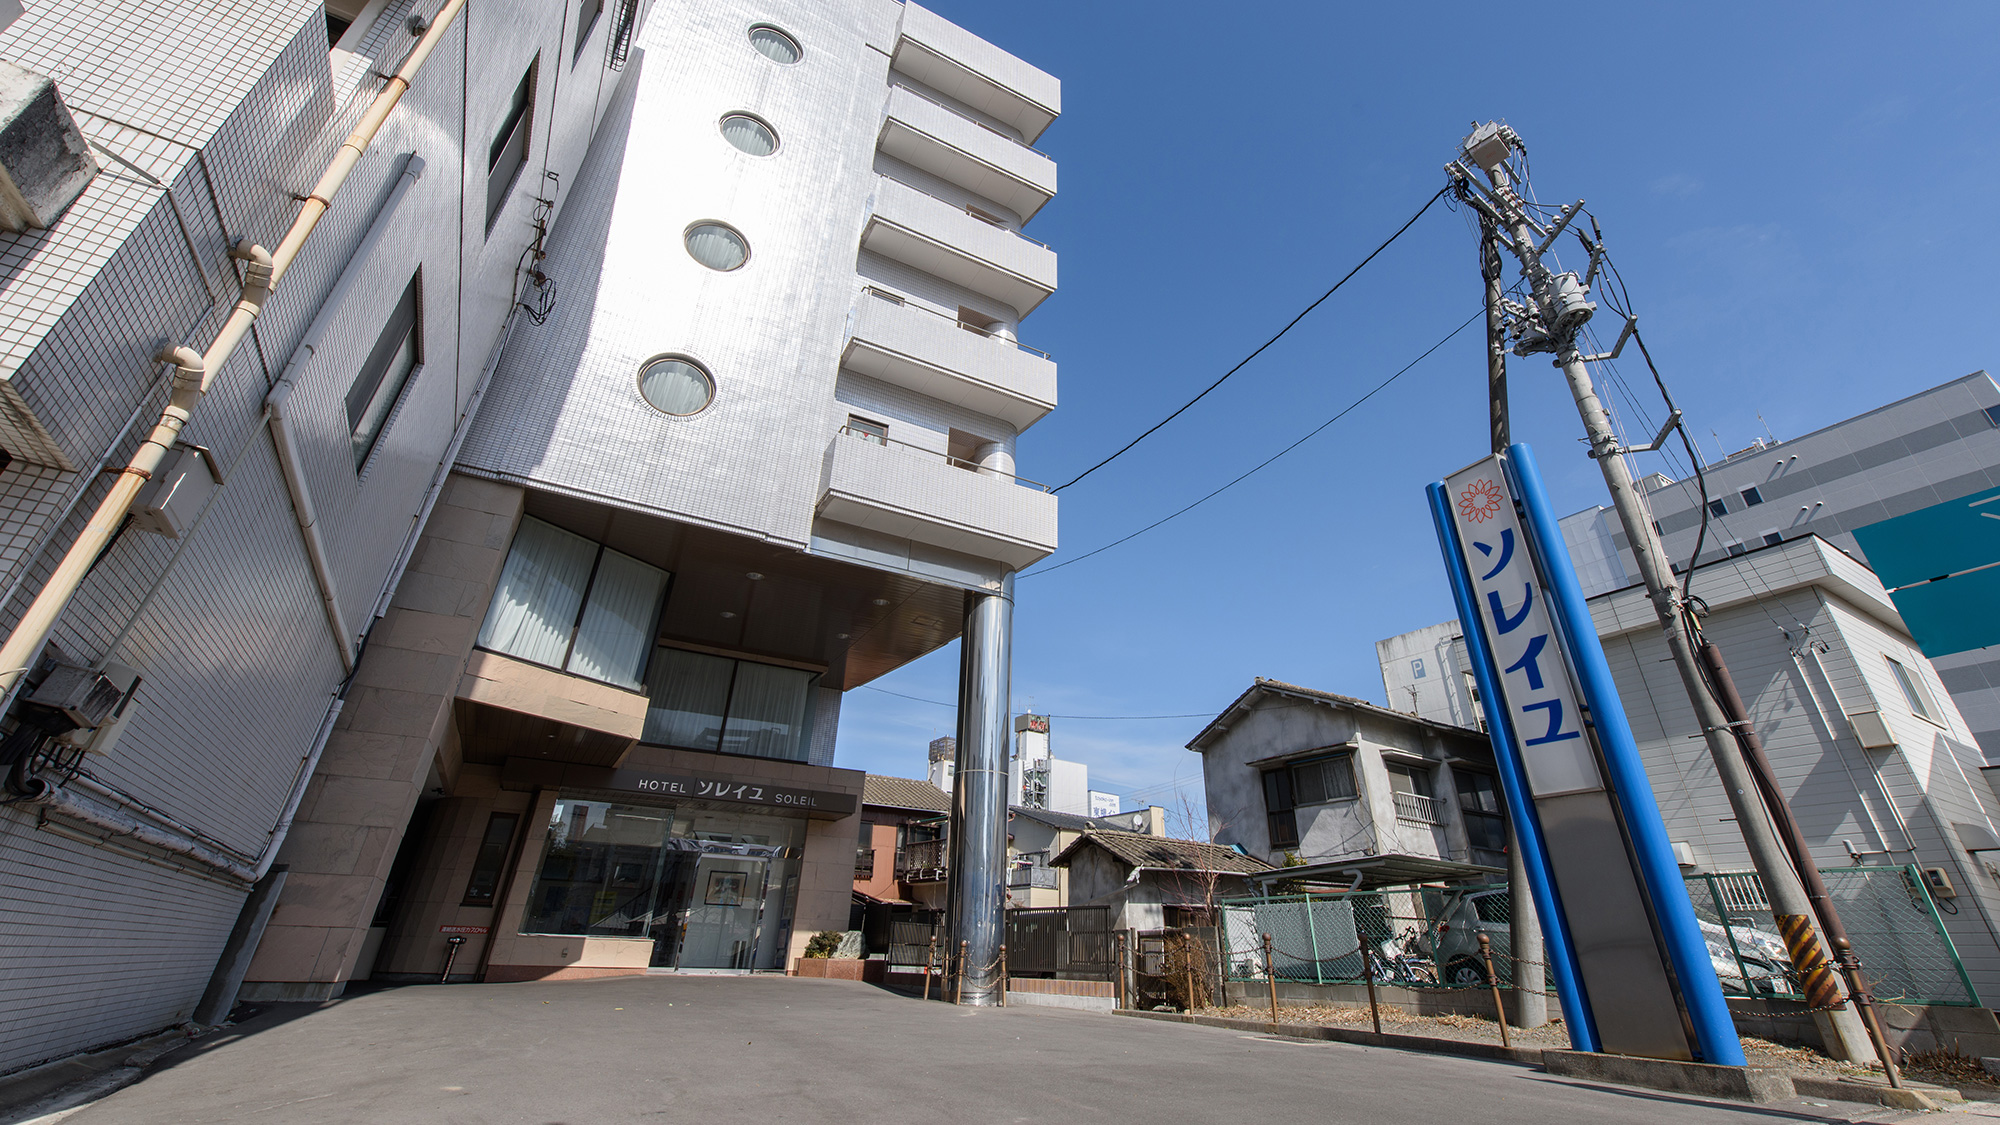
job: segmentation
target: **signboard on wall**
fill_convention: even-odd
[[[612,771],[606,788],[627,790],[656,796],[721,801],[797,810],[846,814],[853,812],[858,805],[854,794],[774,786],[760,780],[752,781],[724,778],[671,775],[619,769]]]
[[[1988,489],[1853,530],[1854,536],[1925,656],[1934,658],[2000,643],[2000,506],[2000,489]]]

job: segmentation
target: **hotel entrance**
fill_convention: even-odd
[[[674,806],[635,805],[564,794],[555,801],[539,866],[520,921],[522,935],[650,939],[650,966],[685,971],[745,971],[783,968],[796,903],[805,823],[803,817],[711,809],[698,802]]]

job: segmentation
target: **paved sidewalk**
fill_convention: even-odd
[[[1218,1029],[1040,1008],[972,1010],[914,1000],[861,984],[783,978],[649,977],[576,982],[412,987],[375,992],[320,1007],[282,1006],[176,1055],[148,1078],[64,1119],[66,1125],[461,1123],[468,1125],[609,1125],[627,1122],[865,1122],[871,1125],[969,1125],[1008,1122],[1329,1122],[1362,1125],[1442,1121],[1478,1125],[1512,1122],[1757,1123],[1905,1120],[1909,1115],[1856,1104],[1738,1106],[1656,1092],[1568,1082],[1516,1065],[1336,1044],[1305,1043]]]

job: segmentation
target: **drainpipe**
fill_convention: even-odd
[[[136,496],[174,444],[212,382],[253,326],[272,290],[292,264],[356,164],[468,0],[448,0],[395,75],[389,79],[331,161],[274,253],[244,241],[230,255],[246,263],[241,298],[204,355],[182,346],[162,354],[161,361],[175,364],[169,401],[153,429],[126,466],[0,650],[0,699],[13,692],[23,673],[33,666],[60,616],[131,507]]]
[[[316,355],[329,328],[362,271],[352,266],[345,270],[266,399],[270,433],[319,592],[345,671],[352,674],[357,664],[355,633],[347,627],[330,561],[299,457],[287,407],[300,377]],[[404,170],[349,261],[357,265],[368,260],[408,191],[424,171],[425,161],[413,153],[405,161]]]

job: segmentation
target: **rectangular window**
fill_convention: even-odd
[[[887,445],[887,425],[858,416],[850,415],[846,427],[848,434],[881,445]]]
[[[1498,855],[1504,854],[1506,846],[1506,827],[1503,798],[1495,775],[1454,768],[1453,778],[1458,794],[1460,810],[1470,845],[1473,849]]]
[[[1291,781],[1291,772],[1287,768],[1265,771],[1262,776],[1267,812],[1267,832],[1270,846],[1275,849],[1296,847],[1299,842]]]
[[[1727,515],[1727,506],[1725,500],[1718,498],[1710,501],[1708,505],[1708,509],[1711,514],[1716,517],[1721,517]]]
[[[577,31],[574,42],[572,61],[572,65],[579,59],[588,40],[604,11],[605,0],[581,0],[577,20]]]
[[[1739,494],[1745,506],[1755,506],[1763,502],[1759,488],[1752,486],[1741,490]]]
[[[1355,797],[1357,793],[1350,755],[1343,754],[1338,756],[1291,764],[1290,769],[1292,777],[1292,791],[1298,805],[1318,804]]]
[[[1894,674],[1912,712],[1919,717],[1936,724],[1942,725],[1941,712],[1921,676],[1894,659],[1884,656]]]
[[[476,643],[482,648],[637,691],[667,585],[668,573],[530,516],[524,515]]]
[[[351,434],[351,449],[357,470],[365,463],[375,447],[413,373],[422,362],[420,309],[421,269],[410,280],[346,396],[347,418]]]
[[[1733,556],[1741,555],[1746,553],[1747,549],[1740,541],[1730,541],[1725,544],[1728,555]]]
[[[1991,406],[1984,409],[1984,413],[1996,428],[2000,428],[2000,406]]]
[[[1768,530],[1762,534],[1762,541],[1765,546],[1775,546],[1783,543],[1783,538],[1780,531],[1775,529]]]
[[[532,110],[538,65],[531,64],[513,95],[509,108],[490,144],[486,226],[489,232],[510,194],[521,168],[525,165],[529,148],[532,120]]]
[[[810,707],[815,673],[665,647],[656,650],[648,676],[649,709],[640,741],[682,748],[792,761],[806,761],[810,747]]]
[[[464,906],[490,906],[494,902],[507,853],[520,817],[516,812],[494,812],[489,816],[489,821],[475,857],[473,868],[462,902]]]

